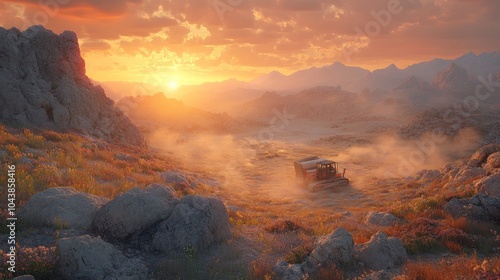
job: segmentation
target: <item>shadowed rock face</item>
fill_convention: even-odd
[[[66,31],[58,35],[40,26],[34,26],[22,32],[14,28],[7,30],[0,27],[0,121],[9,125],[20,127],[32,127],[53,129],[62,131],[71,130],[84,134],[114,142],[135,145],[143,145],[144,141],[139,131],[121,111],[114,107],[114,102],[106,96],[103,89],[99,86],[94,86],[90,80],[85,74],[85,62],[81,56],[77,38],[75,33]]]

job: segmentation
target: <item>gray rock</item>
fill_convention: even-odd
[[[499,174],[495,174],[484,178],[475,182],[474,186],[476,191],[479,193],[487,195],[494,197],[500,197],[500,172]]]
[[[331,263],[341,267],[351,262],[353,255],[354,243],[351,234],[342,228],[338,228],[329,235],[319,240],[316,246],[304,263],[304,269],[307,273],[312,274],[317,271],[319,267],[325,266]]]
[[[377,271],[391,269],[402,266],[408,258],[407,253],[401,240],[393,237],[388,238],[386,234],[382,232],[374,234],[368,242],[361,244],[355,246],[355,259],[363,263],[370,269]]]
[[[391,226],[400,222],[400,219],[389,213],[381,212],[369,212],[365,220],[365,223],[369,225],[382,226]]]
[[[455,218],[460,217],[466,217],[471,219],[482,220],[500,221],[500,198],[496,197],[487,196],[482,194],[479,194],[471,198],[467,198],[461,199],[454,198],[444,205],[443,209]]]
[[[199,249],[203,249],[213,244],[228,240],[231,236],[228,212],[222,201],[216,198],[210,198],[192,195],[189,195],[182,198],[173,211],[169,218],[161,223],[153,237],[152,245],[155,250],[163,252],[176,251],[182,250],[188,246]]]
[[[304,279],[304,272],[301,264],[289,264],[285,261],[284,260],[280,260],[275,264],[274,271],[280,278],[280,279],[287,280],[300,280]]]
[[[153,184],[143,189],[131,189],[120,195],[102,207],[95,216],[93,223],[93,231],[106,239],[113,240],[123,240],[135,234],[139,234],[153,225],[169,217],[178,201],[176,197],[175,192],[172,188],[157,184]]]
[[[57,248],[60,255],[60,260],[59,272],[65,279],[86,280],[90,279],[101,280],[146,280],[148,277],[148,269],[144,263],[139,259],[130,259],[126,257],[117,249],[112,245],[104,241],[99,237],[92,237],[88,235],[61,239],[57,244]]]
[[[108,199],[82,192],[77,191],[71,188],[56,187],[58,188],[50,188],[37,194],[33,195],[26,205],[23,206],[19,212],[19,218],[30,225],[37,226],[72,227],[76,228],[91,229],[92,221],[98,209],[108,201]]]
[[[165,183],[175,185],[182,185],[189,186],[190,184],[189,180],[187,179],[185,175],[180,172],[170,170],[160,173],[160,176]]]
[[[103,89],[99,86],[94,86],[90,79],[85,75],[85,63],[81,56],[77,37],[75,33],[67,31],[57,35],[41,26],[34,26],[22,32],[14,28],[7,30],[0,27],[0,121],[8,125],[13,125],[19,127],[32,127],[61,130],[70,130],[115,142],[134,145],[143,145],[144,141],[139,131],[125,115],[114,106],[114,102],[106,96]]]

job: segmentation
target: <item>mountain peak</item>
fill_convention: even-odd
[[[474,85],[475,81],[468,73],[465,69],[461,67],[456,63],[452,62],[446,69],[438,73],[434,78],[432,82],[432,85],[440,89],[444,90],[451,89],[451,90],[468,88]]]

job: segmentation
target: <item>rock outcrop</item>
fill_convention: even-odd
[[[95,215],[99,208],[106,203],[108,199],[82,192],[77,191],[71,188],[58,187],[48,189],[32,196],[28,203],[21,208],[19,212],[19,218],[28,224],[34,226],[42,226],[65,227],[90,229]]]
[[[387,270],[399,267],[405,263],[408,258],[407,253],[401,240],[393,237],[388,237],[384,232],[379,232],[374,235],[371,238],[368,242],[361,244],[355,246],[355,259],[363,263],[368,268],[376,271],[383,270]]]
[[[338,269],[367,269],[378,271],[382,274],[387,270],[401,267],[407,260],[408,256],[401,240],[393,237],[388,237],[385,233],[379,232],[372,236],[368,242],[362,244],[354,245],[352,235],[343,228],[338,228],[329,235],[324,237],[318,241],[315,248],[307,258],[301,264],[289,264],[284,260],[279,260],[274,267],[274,271],[280,279],[295,280],[306,279],[315,279],[322,268],[327,268],[333,265]]]
[[[144,141],[139,131],[123,113],[114,106],[114,102],[106,96],[103,89],[99,86],[94,86],[90,79],[85,75],[85,62],[81,56],[77,37],[75,33],[67,31],[57,35],[41,26],[34,26],[22,32],[14,28],[7,30],[0,27],[0,121],[10,126],[45,128],[63,131],[71,130],[87,135],[119,143],[137,145],[143,145]]]
[[[104,241],[99,237],[92,237],[88,235],[78,236],[79,237],[63,238],[58,242],[57,247],[60,254],[60,262],[59,273],[66,279],[85,280],[89,279],[102,280],[113,280],[117,279],[130,280],[144,280],[148,279],[148,270],[145,264],[139,259],[130,259],[126,257],[112,245]]]
[[[500,173],[493,175],[482,179],[475,182],[474,187],[477,193],[488,195],[494,197],[500,198]]]
[[[471,219],[480,220],[493,221],[500,222],[500,197],[493,197],[479,194],[471,198],[467,198],[461,199],[454,198],[444,205],[443,209],[448,213],[454,217],[466,217]]]
[[[135,234],[137,235],[157,223],[169,217],[178,201],[176,197],[175,192],[172,188],[157,184],[153,184],[144,189],[139,189],[135,188],[127,191],[117,197],[102,207],[97,213],[93,222],[93,231],[107,240],[123,240]]]
[[[192,195],[189,195],[182,198],[168,218],[159,225],[157,230],[153,237],[152,244],[155,250],[163,252],[177,251],[182,250],[189,246],[199,249],[204,249],[213,244],[222,242],[231,238],[231,234],[229,220],[229,216],[226,208],[220,199],[204,197]]]

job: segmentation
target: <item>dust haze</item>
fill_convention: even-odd
[[[330,121],[296,119],[290,121],[286,128],[273,133],[273,139],[259,139],[259,133],[268,126],[249,128],[240,133],[228,134],[205,132],[193,132],[187,133],[166,128],[157,129],[146,136],[150,146],[174,157],[181,162],[184,169],[209,174],[219,181],[225,195],[238,201],[259,199],[276,203],[303,203],[326,207],[330,204],[340,205],[324,199],[344,192],[348,195],[355,193],[363,193],[364,189],[380,180],[402,178],[413,175],[423,169],[439,169],[448,163],[464,157],[469,152],[476,148],[481,136],[474,128],[464,128],[453,137],[425,133],[416,139],[403,139],[397,135],[397,124],[392,123],[385,118],[380,118],[375,124],[371,121],[352,121],[351,117],[344,122],[332,126]],[[351,181],[348,190],[337,189],[328,194],[309,193],[296,181],[293,161],[313,155],[339,162],[340,170],[346,169],[346,177]],[[374,133],[371,128],[379,126],[385,128],[380,132]]]

